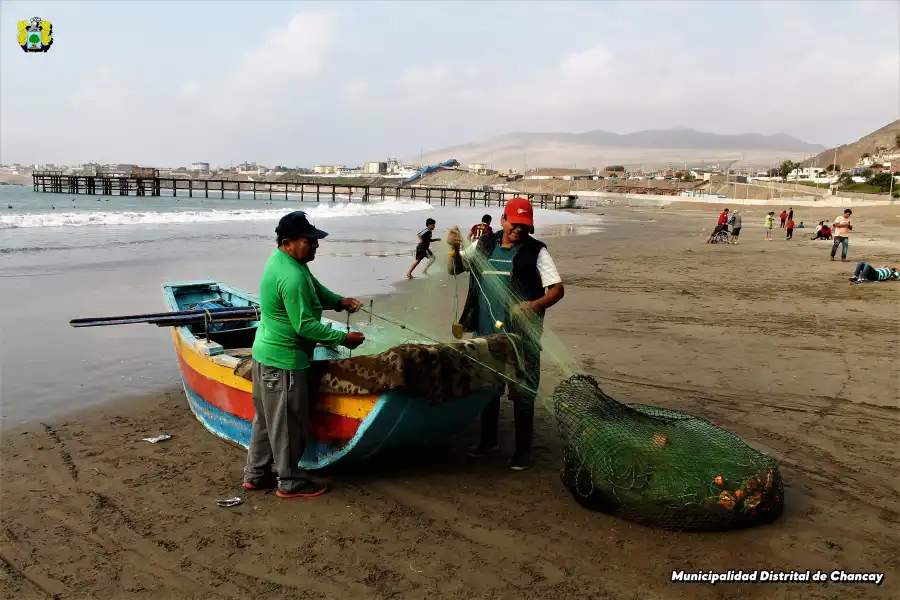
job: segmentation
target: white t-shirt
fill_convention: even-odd
[[[542,248],[538,254],[536,266],[541,279],[542,285],[545,289],[553,285],[561,283],[562,281],[557,268],[549,252],[546,248]],[[468,258],[473,255],[476,249],[476,244],[473,243],[466,248],[460,251],[460,256],[464,263],[468,262]]]
[[[833,221],[833,235],[836,237],[849,237],[850,233],[850,229],[849,227],[852,223],[851,218],[840,215]]]

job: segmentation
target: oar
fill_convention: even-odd
[[[163,313],[159,316],[147,316],[137,315],[114,317],[90,318],[78,319],[70,321],[70,325],[74,327],[86,327],[129,324],[142,323],[159,324],[164,326],[179,323],[214,322],[228,320],[239,320],[251,318],[256,321],[259,316],[258,308],[243,307],[238,309],[212,310],[208,312],[200,311],[188,311],[172,313]]]
[[[89,317],[70,320],[70,325],[75,326],[79,326],[83,323],[89,323],[101,321],[110,321],[128,319],[150,319],[160,317],[179,316],[200,314],[204,314],[204,310],[193,309],[189,310],[175,311],[120,316],[108,317]],[[214,307],[207,309],[210,312],[215,312],[239,310],[254,310],[254,307]]]

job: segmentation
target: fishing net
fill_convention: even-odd
[[[644,524],[679,531],[710,531],[731,529],[772,522],[779,517],[783,509],[783,482],[775,460],[751,448],[735,435],[704,420],[688,414],[645,405],[620,403],[604,393],[592,376],[574,375],[560,383],[554,393],[554,406],[564,447],[563,483],[583,506]]]

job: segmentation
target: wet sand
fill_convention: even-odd
[[[551,249],[566,282],[567,295],[550,316],[547,325],[581,371],[595,375],[615,398],[688,411],[724,426],[780,461],[787,487],[785,515],[773,525],[740,532],[709,535],[665,533],[581,509],[560,484],[561,452],[552,415],[544,410],[537,428],[535,468],[515,474],[503,466],[513,443],[509,407],[504,405],[503,452],[479,463],[465,457],[476,428],[421,452],[388,455],[372,465],[327,473],[332,490],[316,500],[279,500],[270,493],[244,494],[239,485],[245,453],[214,438],[191,416],[179,387],[154,397],[125,398],[68,418],[3,432],[0,501],[0,597],[19,598],[641,598],[896,598],[900,558],[898,481],[900,284],[849,285],[853,264],[828,261],[830,243],[808,241],[813,229],[796,230],[795,241],[763,241],[763,206],[746,213],[740,246],[703,245],[718,207],[684,206],[661,209],[605,208],[606,230],[598,235],[551,239]],[[877,571],[887,573],[884,584],[672,584],[671,570],[744,569]],[[413,327],[453,322],[453,285],[437,264],[433,279],[406,283],[403,293],[376,301],[376,312],[402,316]],[[900,207],[856,210],[849,258],[881,263],[897,261]],[[542,388],[549,393],[566,370],[545,353]],[[798,214],[808,224],[836,216],[837,208]],[[176,437],[154,446],[140,439],[165,430]],[[219,508],[214,501],[238,495],[246,501],[236,508]]]

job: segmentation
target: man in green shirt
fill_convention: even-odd
[[[260,291],[260,320],[252,350],[252,391],[255,413],[244,476],[244,489],[255,490],[273,486],[272,465],[277,473],[277,497],[289,498],[318,496],[326,491],[325,486],[312,481],[299,464],[305,449],[310,410],[310,395],[308,369],[316,345],[358,347],[365,339],[363,333],[334,330],[320,321],[323,309],[357,311],[361,305],[355,298],[344,298],[330,291],[311,274],[307,264],[314,259],[319,243],[328,234],[311,225],[301,210],[283,216],[276,229],[278,249],[268,258],[262,277]]]

